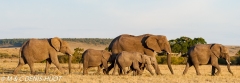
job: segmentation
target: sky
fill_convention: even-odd
[[[193,38],[201,37],[204,38],[207,43],[218,43],[226,45],[240,45],[240,0],[0,0],[0,39],[23,38],[50,38],[54,37],[67,38],[114,38],[122,34],[126,34],[137,35],[146,34],[163,35],[167,36],[168,40],[178,38],[182,36]]]

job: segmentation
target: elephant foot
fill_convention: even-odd
[[[96,72],[96,73],[93,74],[95,75],[100,75],[100,72]]]
[[[37,75],[37,73],[35,72],[30,73],[33,75]]]
[[[103,69],[103,73],[109,75],[109,72],[108,74],[107,69]]]
[[[156,75],[164,75],[162,73],[158,73]],[[154,75],[153,73],[150,74]]]
[[[197,73],[197,75],[202,75],[199,73]]]
[[[18,74],[15,70],[13,73],[13,75],[17,75]]]
[[[218,72],[216,73],[212,76],[217,76],[221,74]]]

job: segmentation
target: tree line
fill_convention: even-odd
[[[89,44],[100,45],[107,45],[113,40],[110,38],[62,38],[62,40],[76,42],[80,42]],[[5,45],[19,47],[25,42],[30,39],[28,38],[22,38],[20,39],[0,39],[0,46],[7,46]],[[41,38],[44,39],[48,39],[46,38]]]

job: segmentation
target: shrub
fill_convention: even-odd
[[[173,56],[172,58],[171,56],[171,63],[175,65],[180,65],[181,63],[181,65],[186,63],[186,59],[183,57],[177,57]],[[167,56],[158,56],[156,57],[158,64],[167,64]]]
[[[10,58],[11,56],[6,53],[0,53],[0,58]]]

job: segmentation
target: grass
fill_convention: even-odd
[[[154,83],[158,82],[169,83],[187,83],[185,82],[192,83],[208,83],[212,82],[221,83],[235,83],[240,81],[240,74],[239,69],[240,71],[240,66],[231,66],[232,71],[234,72],[234,76],[233,76],[227,71],[227,67],[222,65],[220,66],[222,70],[222,73],[218,76],[211,76],[211,66],[209,65],[204,65],[200,66],[200,71],[202,75],[198,76],[196,75],[194,67],[191,67],[187,73],[187,74],[183,76],[182,73],[185,67],[185,65],[172,65],[175,74],[173,76],[170,72],[167,66],[168,65],[159,65],[159,67],[163,75],[156,75],[152,76],[148,71],[144,71],[142,76],[132,76],[131,74],[127,75],[103,75],[103,73],[100,74],[102,75],[92,75],[97,69],[92,67],[89,71],[89,75],[82,75],[82,71],[79,68],[79,64],[73,64],[72,67],[72,74],[59,74],[59,72],[57,68],[52,64],[50,69],[50,73],[49,75],[45,75],[44,73],[45,69],[45,63],[35,63],[35,69],[37,72],[39,74],[35,76],[63,76],[62,77],[59,81],[56,82],[65,83]],[[19,76],[17,77],[26,76],[34,76],[36,75],[31,75],[30,73],[30,69],[28,65],[24,65],[18,75],[13,75],[12,73],[16,66],[17,66],[17,62],[10,62],[6,63],[1,63],[0,68],[0,78],[5,77],[8,76]],[[68,71],[68,65],[66,64],[60,64],[64,67],[64,72],[67,73]],[[41,83],[44,81],[34,81],[34,83]],[[15,81],[8,81],[9,83],[13,83]],[[0,79],[0,83],[5,81],[2,81]],[[46,81],[49,82],[51,81]]]
[[[52,63],[50,70],[49,75],[44,75],[45,67],[46,63],[35,63],[34,69],[36,70],[38,75],[31,75],[30,73],[30,69],[28,65],[24,65],[20,70],[18,75],[13,75],[12,73],[13,71],[16,67],[18,63],[18,58],[14,58],[12,59],[0,59],[0,83],[15,83],[15,81],[2,81],[3,76],[4,77],[11,76],[15,76],[19,77],[23,76],[27,77],[28,76],[62,76],[62,78],[56,83],[155,83],[159,82],[168,83],[236,83],[240,82],[240,66],[231,66],[231,68],[234,74],[234,76],[233,76],[227,71],[227,67],[222,65],[220,66],[222,70],[222,71],[221,75],[217,76],[211,76],[211,66],[209,65],[204,65],[200,66],[200,71],[202,75],[197,77],[194,67],[189,68],[187,74],[183,76],[182,73],[185,67],[185,65],[172,65],[175,74],[173,76],[170,72],[167,66],[168,65],[159,65],[160,70],[163,75],[156,75],[152,76],[148,71],[144,71],[142,76],[123,75],[103,75],[103,73],[100,74],[102,75],[91,75],[96,72],[97,68],[91,68],[89,71],[89,75],[82,75],[82,71],[83,70],[79,69],[79,64],[72,64],[72,74],[65,74],[59,73],[58,69]],[[0,51],[2,53],[7,53],[10,55],[17,55],[18,53],[18,48],[1,48]],[[86,47],[90,45],[82,45],[76,46],[76,43],[72,43],[69,45],[77,47],[87,46],[83,49],[91,48],[103,49],[107,46],[98,46],[98,48],[96,46],[88,47]],[[26,81],[26,83],[49,83],[53,81],[51,81]],[[64,69],[64,72],[67,73],[68,71],[68,65],[66,64],[61,64]],[[235,48],[233,53],[234,54],[236,49]]]

